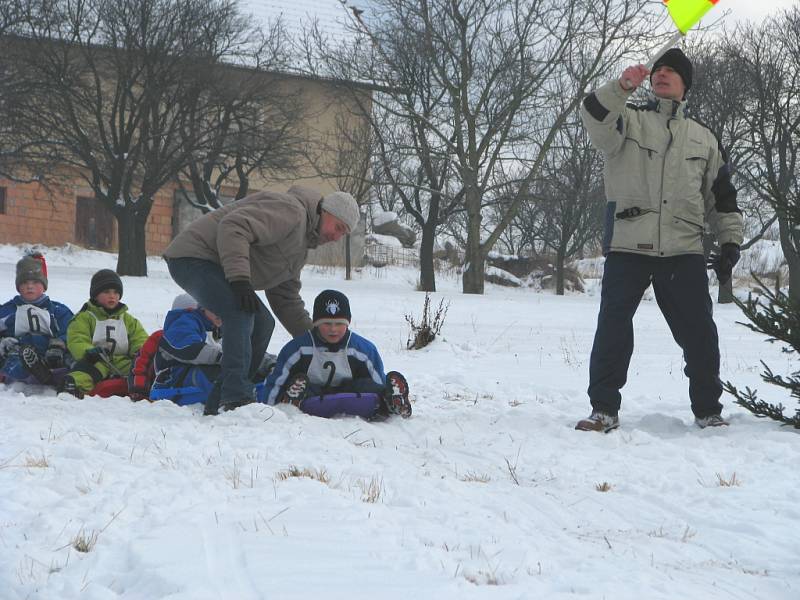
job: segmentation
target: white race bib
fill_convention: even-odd
[[[315,347],[312,356],[308,371],[309,380],[312,385],[336,387],[340,386],[343,382],[351,381],[353,377],[347,355],[346,348],[338,352],[329,352]]]
[[[101,320],[97,319],[92,341],[95,346],[102,347],[108,350],[109,354],[116,355],[127,355],[129,347],[127,330],[123,319],[111,319]]]
[[[27,334],[46,336],[52,337],[51,324],[51,315],[46,309],[30,304],[24,304],[16,308],[15,322],[13,336],[19,338]]]

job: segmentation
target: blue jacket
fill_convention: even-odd
[[[23,344],[33,344],[41,353],[46,350],[51,339],[58,338],[66,343],[67,326],[74,315],[68,307],[61,303],[52,300],[44,293],[39,299],[33,302],[26,302],[19,294],[0,307],[0,337],[15,337]]]
[[[201,310],[188,309],[170,310],[165,319],[162,336],[154,361],[156,377],[155,387],[182,386],[190,369],[196,366],[218,364],[221,359],[221,345],[209,335],[216,328]]]
[[[310,370],[315,359],[323,361],[325,365],[341,361],[349,370],[346,380],[338,383],[337,387],[341,389],[346,382],[359,379],[369,379],[382,386],[385,384],[385,375],[382,360],[374,343],[349,330],[338,344],[329,344],[318,336],[315,328],[293,339],[281,349],[274,368],[266,379],[265,386],[265,403],[275,404],[280,391],[290,376],[300,372],[308,374],[312,385],[321,385],[314,380],[314,375]]]

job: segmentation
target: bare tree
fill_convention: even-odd
[[[334,62],[346,79],[372,82],[377,89],[372,108],[383,117],[372,122],[391,127],[390,132],[376,131],[385,158],[382,176],[403,200],[406,208],[422,226],[421,283],[428,290],[434,281],[425,274],[426,257],[443,217],[464,209],[467,217],[466,252],[462,291],[482,294],[485,258],[529,195],[530,184],[538,177],[546,155],[560,127],[583,96],[587,85],[616,64],[634,44],[652,44],[660,21],[649,10],[647,0],[608,0],[569,2],[554,0],[486,2],[482,0],[375,0],[375,18],[367,23],[364,15],[357,15],[359,27],[370,41]],[[517,193],[487,236],[483,227],[484,209],[503,195],[508,182],[502,173],[517,172]],[[505,162],[518,164],[518,169],[501,167]]]
[[[564,295],[564,270],[566,261],[581,253],[587,245],[598,241],[602,233],[605,208],[605,196],[602,184],[602,159],[592,145],[585,128],[577,121],[572,121],[561,129],[543,165],[543,176],[535,187],[537,197],[542,207],[543,225],[542,241],[545,247],[555,255],[556,278],[556,295]]]
[[[234,62],[245,67],[235,68],[230,64],[218,66],[185,122],[181,134],[193,150],[182,173],[191,186],[192,195],[184,194],[187,200],[202,211],[207,212],[221,206],[221,189],[227,185],[236,187],[235,200],[248,194],[251,176],[256,173],[265,180],[279,175],[285,177],[295,172],[303,155],[304,138],[301,126],[306,115],[299,88],[291,78],[277,73],[286,70],[290,60],[290,45],[283,22],[279,19],[271,23],[266,30],[250,26],[242,15],[237,15],[228,32],[234,39],[227,50],[220,49],[227,63]]]
[[[35,86],[29,75],[12,62],[0,60],[0,177],[19,182],[41,181],[46,173],[50,173],[54,165],[52,154],[40,140],[33,139],[27,132],[21,117]],[[22,0],[6,0],[0,4],[0,56],[10,56],[16,43],[13,32],[19,29],[26,20],[26,2]]]
[[[192,153],[206,138],[188,140],[183,134],[187,122],[207,96],[208,83],[218,74],[218,64],[237,51],[243,24],[234,0],[29,0],[26,18],[6,60],[36,84],[19,119],[32,139],[45,140],[48,147],[56,150],[59,163],[84,179],[98,200],[109,209],[117,220],[119,245],[118,272],[131,275],[146,275],[145,226],[157,191],[178,177]]]
[[[738,58],[725,51],[728,44],[724,35],[711,38],[703,38],[689,49],[695,68],[694,82],[689,96],[688,115],[704,124],[713,131],[728,154],[738,192],[738,204],[751,227],[745,232],[748,237],[740,248],[745,251],[759,241],[775,222],[778,216],[770,204],[753,187],[747,174],[758,161],[758,154],[751,140],[747,108],[753,105],[752,92],[742,74],[747,68]],[[718,299],[720,303],[733,302],[732,277],[727,283],[719,286]],[[714,235],[709,233],[704,239],[704,246],[707,253],[719,251]]]
[[[369,123],[363,120],[356,119],[352,113],[340,112],[334,115],[334,127],[326,133],[319,131],[314,137],[318,142],[307,146],[306,158],[320,177],[336,181],[338,189],[349,192],[361,207],[368,202],[372,184],[374,148],[375,143]],[[351,279],[352,260],[351,253],[351,237],[348,233],[345,240],[345,276],[347,280]],[[360,102],[369,102],[367,93]]]
[[[733,36],[726,38],[725,52],[738,66],[737,77],[745,81],[751,98],[740,107],[747,121],[746,143],[751,160],[739,171],[762,200],[768,203],[777,215],[782,249],[789,268],[789,298],[794,301],[800,300],[800,192],[798,185],[800,169],[800,7],[795,6],[757,25],[748,24],[740,27]]]

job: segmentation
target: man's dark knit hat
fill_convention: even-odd
[[[652,80],[652,75],[660,66],[669,66],[682,78],[687,92],[692,87],[693,71],[693,67],[691,62],[681,49],[677,48],[671,48],[656,60],[651,71],[651,82]]]
[[[108,269],[101,269],[94,274],[91,280],[90,287],[90,298],[94,300],[99,293],[109,289],[114,289],[119,292],[120,298],[123,296],[123,285],[121,280],[115,271]]]
[[[324,290],[315,298],[313,312],[313,321],[315,326],[320,321],[336,320],[350,322],[351,320],[351,312],[348,298],[341,292],[334,290]]]
[[[16,276],[15,280],[17,292],[22,284],[26,281],[37,281],[43,284],[45,291],[48,287],[47,268],[44,256],[40,253],[36,252],[25,256],[16,264]]]

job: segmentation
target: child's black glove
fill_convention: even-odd
[[[98,362],[105,362],[109,360],[108,353],[106,349],[101,347],[96,346],[86,351],[84,355],[84,360],[90,364],[94,364]]]
[[[45,361],[49,368],[53,369],[63,367],[64,363],[66,347],[64,342],[57,338],[51,340],[45,354]]]
[[[249,280],[237,280],[235,281],[230,281],[229,284],[240,307],[244,312],[253,313],[257,312],[260,304],[260,301]]]
[[[714,270],[717,276],[720,285],[725,285],[731,277],[733,269],[740,259],[740,246],[734,243],[726,243],[721,245],[720,254],[711,254],[708,259],[707,263],[707,267]]]

